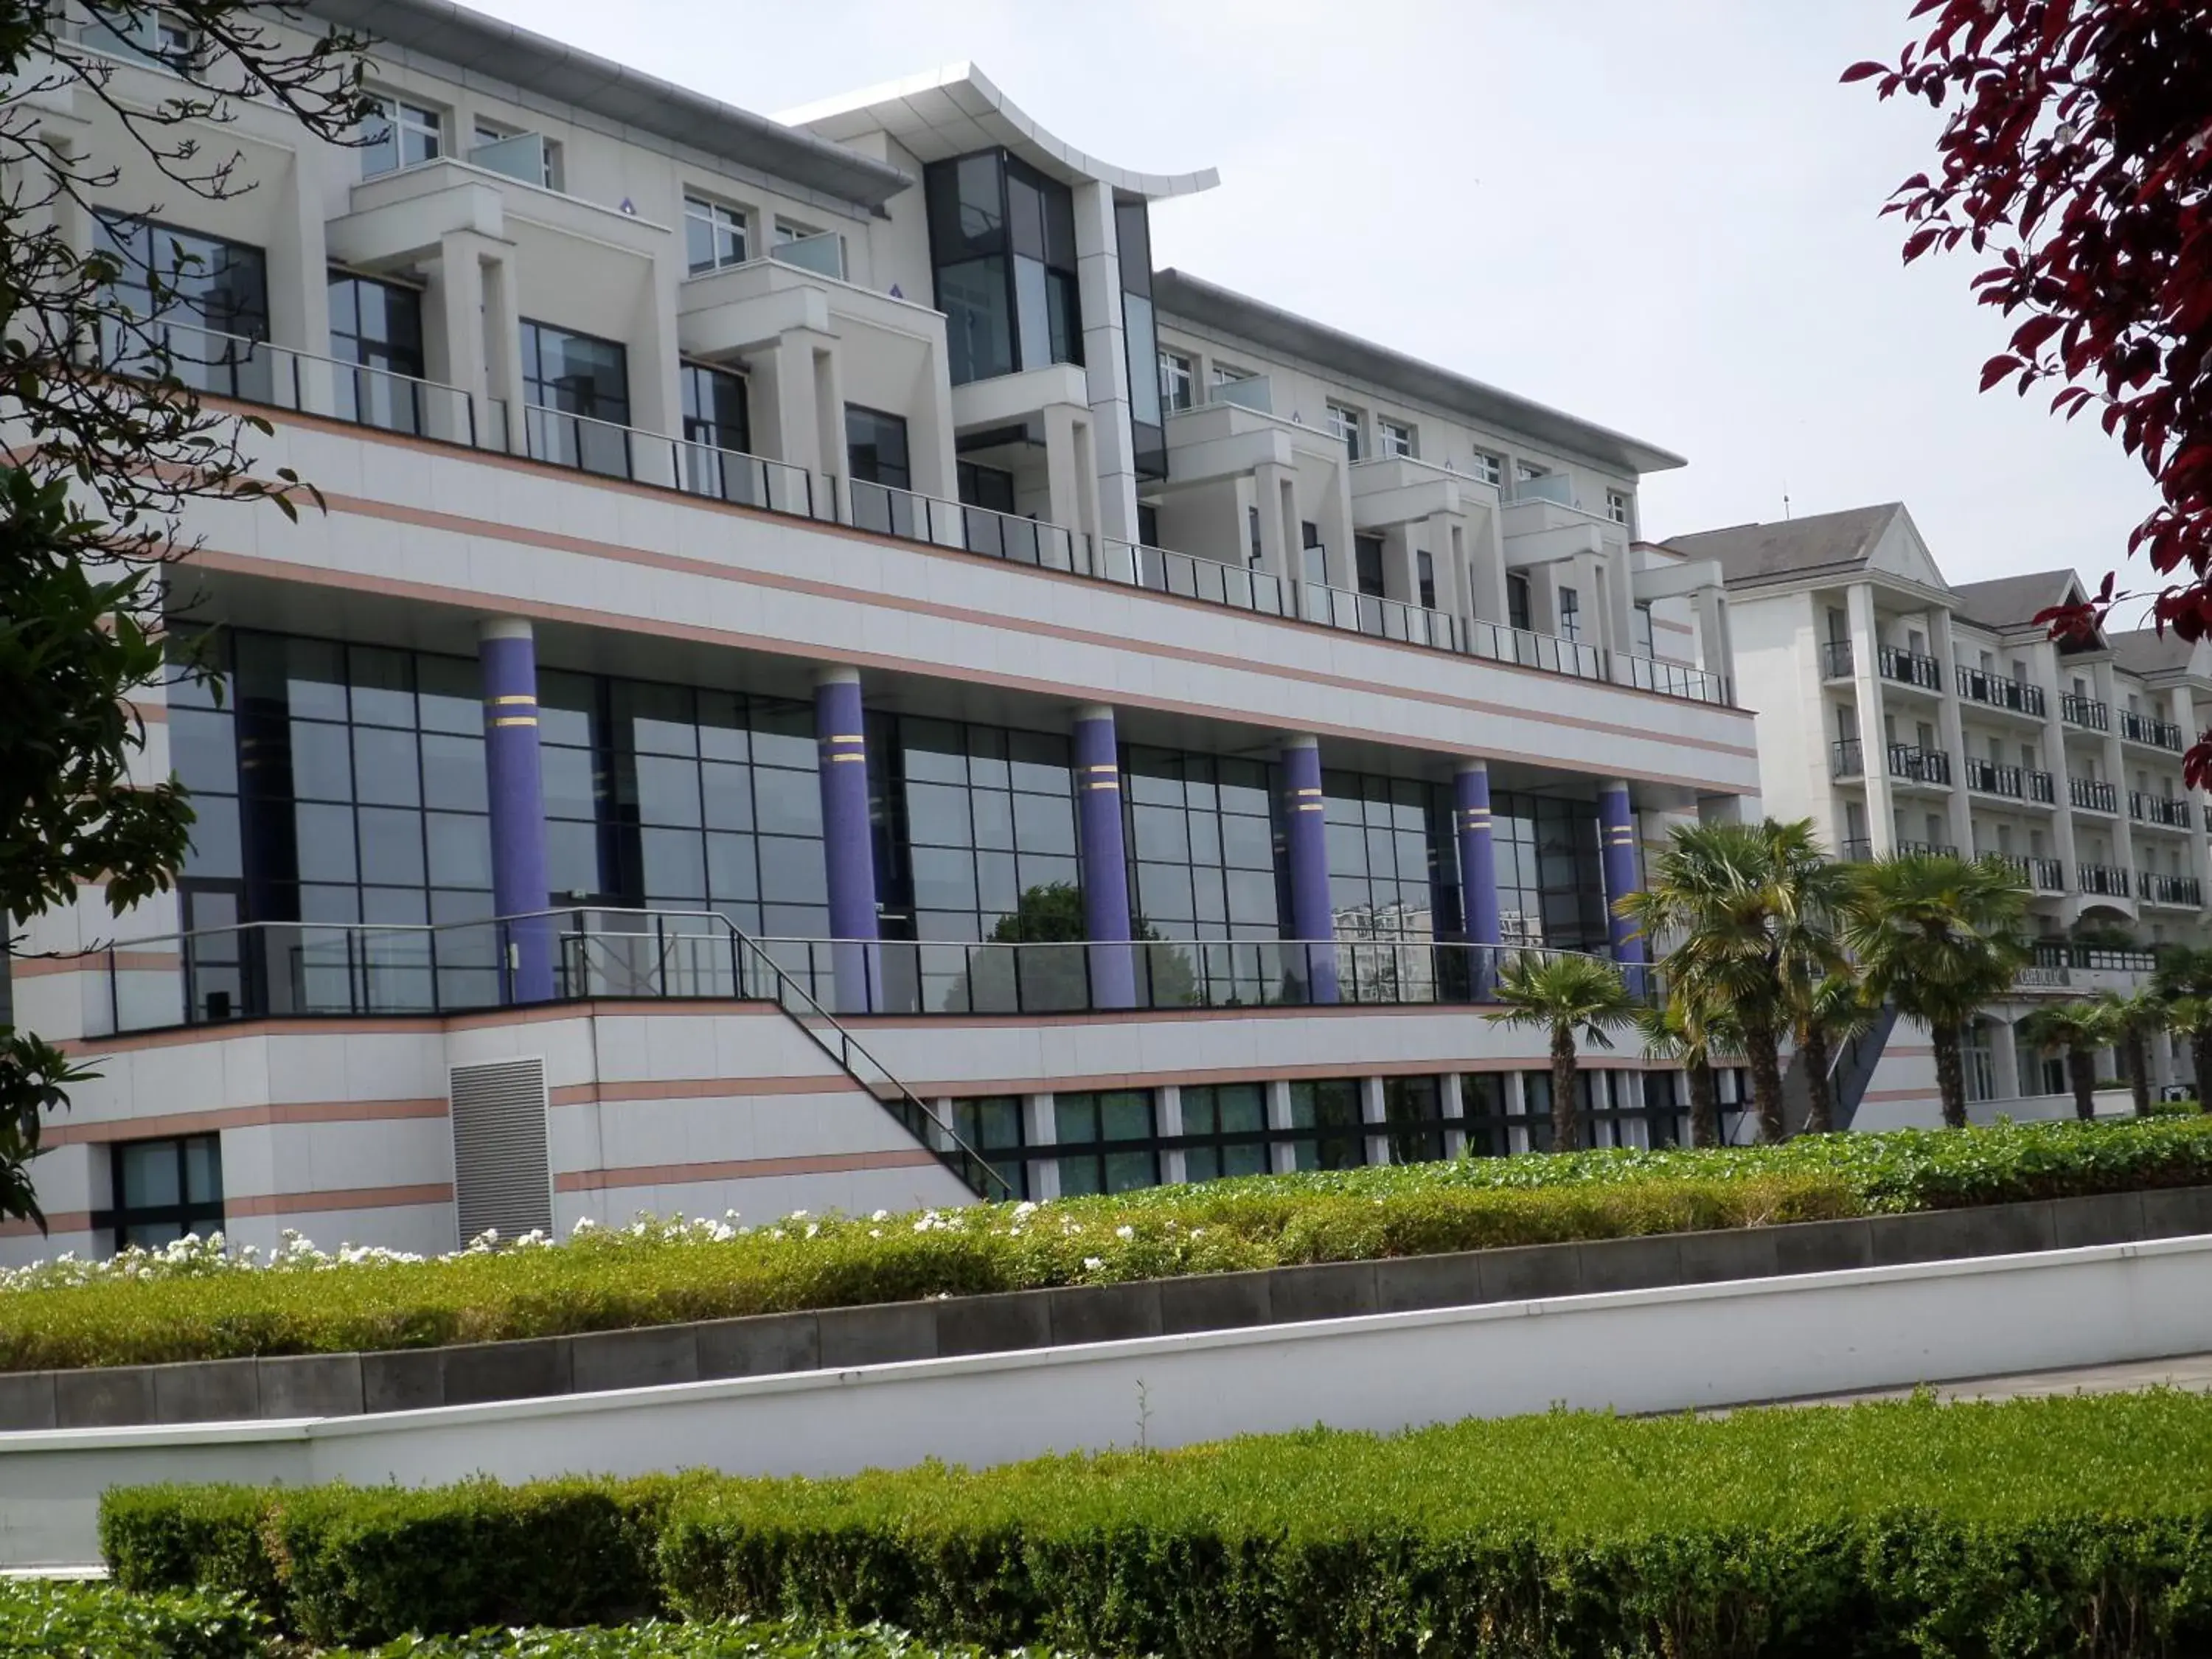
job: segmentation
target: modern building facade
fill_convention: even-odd
[[[2063,1066],[2018,1039],[2017,1023],[2039,1000],[2141,986],[2157,945],[2207,942],[2207,829],[2201,805],[2183,785],[2181,758],[2212,703],[2212,647],[2146,630],[2055,643],[2037,614],[2084,597],[2073,571],[2054,571],[1954,586],[1946,580],[1905,506],[1889,504],[1674,538],[1666,544],[1691,558],[1717,562],[1725,573],[1742,701],[1756,709],[1765,810],[1779,818],[1811,818],[1829,846],[1851,859],[1926,849],[2006,858],[2028,885],[2039,955],[2015,1000],[1990,1010],[1969,1042],[1969,1092],[1994,1110],[2064,1094]],[[1893,1055],[1869,1095],[1869,1121],[1920,1111],[1925,1088],[1917,1078],[1899,1079]],[[2155,1078],[2161,1088],[2188,1079],[2187,1065],[2162,1038],[2154,1040]]]
[[[252,189],[213,204],[163,187],[84,96],[53,100],[48,130],[121,164],[105,206],[68,229],[138,272],[183,264],[185,299],[150,324],[208,398],[272,421],[259,459],[315,481],[327,512],[206,508],[168,592],[179,678],[143,702],[148,775],[181,775],[200,816],[179,890],[116,921],[89,889],[75,911],[30,922],[11,979],[18,1017],[95,1063],[38,1169],[55,1236],[0,1240],[15,1258],[208,1230],[446,1249],[474,1232],[660,1213],[890,1208],[1541,1144],[1548,1105],[1542,1040],[1480,1017],[1501,948],[1638,955],[1608,911],[1668,822],[1735,812],[1759,787],[1752,716],[1737,704],[1719,562],[1635,542],[1638,482],[1675,455],[1152,264],[1149,211],[1214,181],[1117,169],[1057,140],[967,65],[769,120],[441,2],[313,0],[312,15],[371,29],[384,116],[359,149],[319,145],[258,106],[223,131]],[[1681,1133],[1679,1080],[1625,1046],[1591,1066],[1596,1137],[1642,1143]],[[161,95],[161,43],[121,41],[86,28],[124,98]]]

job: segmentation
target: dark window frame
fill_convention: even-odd
[[[125,1249],[132,1229],[177,1226],[177,1237],[197,1231],[202,1237],[223,1231],[226,1222],[222,1187],[220,1133],[209,1133],[118,1141],[110,1144],[111,1206],[91,1217],[93,1231],[109,1234],[116,1251]],[[174,1152],[178,1203],[164,1205],[131,1204],[126,1191],[125,1171],[132,1152],[164,1147]],[[191,1180],[191,1166],[187,1150],[195,1147],[211,1149],[215,1189],[212,1195],[193,1196]]]

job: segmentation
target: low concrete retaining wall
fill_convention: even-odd
[[[511,1481],[581,1471],[622,1474],[686,1468],[823,1476],[936,1458],[978,1466],[1047,1453],[1146,1443],[1162,1448],[1315,1425],[1386,1432],[1428,1423],[1570,1407],[1649,1413],[2212,1350],[2212,1237],[1392,1313],[1066,1346],[289,1423],[246,1422],[0,1434],[0,1566],[86,1564],[97,1558],[96,1503],[109,1485],[189,1480],[437,1484],[477,1471]]]
[[[2187,1188],[1820,1223],[1522,1248],[778,1315],[520,1341],[377,1352],[256,1358],[0,1375],[0,1431],[339,1417],[987,1353],[1595,1292],[1753,1279],[1828,1271],[2212,1234],[2212,1188]]]

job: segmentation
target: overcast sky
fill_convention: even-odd
[[[2008,392],[1977,395],[1978,371],[2006,331],[1970,299],[1965,258],[1903,269],[1895,222],[1875,215],[1895,183],[1933,162],[1934,112],[1837,84],[1844,66],[1902,46],[1910,0],[467,0],[483,9],[764,114],[963,58],[975,63],[1045,129],[1115,164],[1167,172],[1218,167],[1220,188],[1154,210],[1156,260],[1655,442],[1691,459],[1644,484],[1644,532],[1654,537],[1783,516],[1784,492],[1798,515],[1901,498],[1954,582],[2071,564],[2093,580],[2123,556],[2126,534],[2154,501],[2143,472],[2089,420],[2067,425]]]

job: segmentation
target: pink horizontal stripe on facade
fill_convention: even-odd
[[[227,1218],[262,1218],[321,1212],[452,1203],[454,1193],[450,1182],[386,1187],[227,1196],[224,1206]]]
[[[155,1136],[193,1134],[267,1126],[447,1117],[447,1101],[439,1098],[287,1103],[97,1121],[57,1121],[46,1133],[50,1144],[95,1143]]]
[[[722,1161],[562,1172],[555,1177],[555,1189],[560,1192],[577,1192],[809,1175],[925,1167],[938,1161],[927,1149],[915,1148],[871,1152]]]
[[[93,1217],[89,1212],[58,1212],[48,1213],[48,1237],[70,1233],[90,1231],[93,1225]],[[40,1236],[40,1229],[29,1219],[12,1219],[0,1222],[0,1239]]]
[[[817,1094],[834,1095],[854,1092],[859,1087],[841,1073],[813,1077],[778,1077],[616,1081],[565,1085],[549,1091],[549,1104],[558,1107],[592,1103],[620,1103],[627,1102]]]

